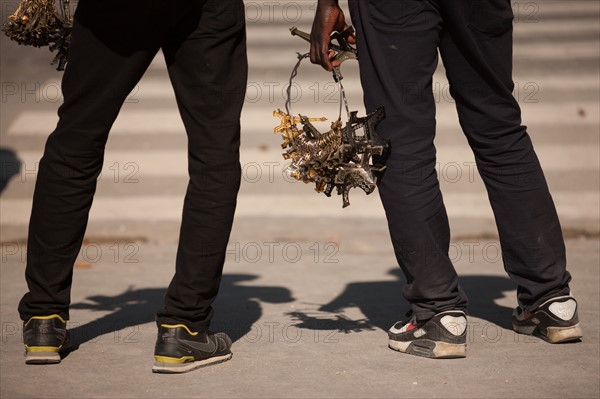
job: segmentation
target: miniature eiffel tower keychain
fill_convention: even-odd
[[[281,147],[287,151],[282,156],[291,162],[286,171],[289,176],[306,183],[315,183],[315,190],[329,197],[335,187],[338,195],[342,195],[344,208],[350,205],[349,192],[351,188],[360,188],[368,195],[375,190],[378,176],[385,170],[384,164],[389,148],[389,143],[383,140],[375,131],[375,127],[385,117],[382,106],[365,117],[357,117],[357,111],[350,112],[345,92],[342,83],[343,78],[338,67],[333,70],[334,79],[340,87],[340,112],[337,120],[331,123],[331,130],[322,134],[311,122],[326,121],[326,118],[309,118],[303,115],[293,116],[291,112],[291,92],[292,82],[298,72],[301,63],[308,54],[298,54],[298,61],[290,76],[285,107],[285,112],[279,109],[272,113],[282,121],[274,130],[275,133],[281,133],[284,141]],[[352,27],[348,27],[344,32],[334,33],[331,38],[339,44],[330,43],[330,49],[335,52],[335,59],[341,63],[350,59],[358,59],[357,51],[345,39],[352,31]],[[310,42],[310,35],[292,27],[291,34]],[[347,119],[344,127],[342,123],[342,103],[346,109]],[[373,155],[377,156],[378,163],[373,162]],[[360,130],[364,131],[360,136],[356,133]]]
[[[48,46],[51,51],[57,53],[51,64],[57,64],[57,70],[62,71],[66,65],[68,49],[72,27],[72,19],[69,6],[70,0],[60,0],[60,13],[56,8],[54,0],[23,0],[13,14],[9,16],[8,21],[2,28],[7,36],[21,45],[28,45],[36,47]]]

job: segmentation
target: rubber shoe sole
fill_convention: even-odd
[[[573,326],[561,327],[547,327],[547,332],[545,333],[541,332],[537,327],[527,326],[519,326],[513,323],[513,328],[517,333],[536,336],[550,343],[562,343],[578,341],[583,337],[583,332],[579,322]]]
[[[212,357],[204,360],[191,362],[181,363],[171,363],[156,361],[152,369],[152,373],[175,374],[184,373],[204,367],[217,364],[222,363],[231,359],[233,355],[230,353],[225,355]]]
[[[466,357],[466,344],[455,344],[425,339],[403,342],[389,339],[388,347],[392,349],[400,352],[423,357],[441,359],[462,358]]]
[[[26,349],[25,357],[25,364],[57,364],[61,362],[61,357],[59,353],[60,348],[56,348],[56,350],[36,350],[36,347]]]

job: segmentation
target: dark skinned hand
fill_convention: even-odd
[[[336,67],[339,67],[340,62],[332,59],[336,56],[334,51],[329,51],[329,46],[331,38],[331,34],[336,31],[341,33],[346,27],[345,17],[342,10],[339,6],[337,0],[319,0],[315,16],[312,27],[311,36],[310,59],[312,63],[321,65],[325,69],[329,71]],[[356,44],[356,38],[353,33],[345,39],[351,44]]]

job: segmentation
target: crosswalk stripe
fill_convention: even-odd
[[[273,218],[298,217],[367,218],[385,219],[384,211],[377,195],[367,196],[355,189],[350,198],[352,205],[346,209],[341,209],[341,200],[338,196],[328,199],[321,194],[313,193],[299,196],[279,194],[269,195],[245,195],[239,196],[236,217],[258,217]],[[90,216],[90,222],[141,220],[146,222],[177,221],[181,218],[183,195],[179,196],[146,196],[130,198],[116,197],[96,197]],[[486,196],[482,194],[447,193],[443,196],[450,218],[475,218],[492,219],[493,215]],[[582,214],[581,210],[585,209],[587,219],[599,219],[599,205],[597,192],[578,192],[576,193],[554,193],[554,198],[559,214],[564,218],[580,218]],[[6,199],[0,202],[0,210],[3,216],[2,223],[6,225],[22,225],[28,222],[31,209],[31,199]]]
[[[575,79],[559,79],[522,74],[513,76],[517,90],[515,94],[518,98],[520,94],[535,95],[538,102],[543,92],[549,90],[561,90],[570,92],[600,90],[600,78],[594,74],[582,75]],[[154,76],[152,77],[144,77],[132,92],[126,101],[130,103],[148,100],[162,100],[175,101],[175,96],[171,84],[166,76]],[[259,91],[263,94],[269,93],[270,87],[274,88],[273,92],[277,92],[277,98],[280,98],[287,83],[281,83],[276,87],[271,83],[267,84],[252,78],[248,81],[247,98],[252,99],[256,97]],[[51,79],[46,81],[37,88],[36,98],[52,101],[60,99],[60,80]],[[444,98],[450,99],[444,70],[438,69],[433,78],[433,87],[434,93],[439,93],[440,89],[444,90]],[[322,74],[323,81],[320,86],[313,86],[318,89],[311,89],[310,84],[303,87],[313,98],[316,94],[314,90],[319,90],[318,94],[322,97],[331,93],[330,89],[323,87],[327,82],[329,75]],[[361,98],[363,89],[357,84],[349,84],[345,89],[349,98]],[[265,94],[264,98],[269,99]]]
[[[532,61],[549,62],[566,57],[581,59],[596,60],[598,57],[597,43],[593,42],[587,43],[583,43],[576,40],[570,42],[564,42],[551,46],[537,46],[533,45],[525,46],[515,46],[513,52],[514,61],[518,62],[522,60]],[[272,69],[289,68],[293,65],[296,52],[304,53],[309,51],[309,47],[302,45],[296,46],[292,45],[289,50],[283,51],[275,48],[269,49],[265,46],[248,52],[248,61],[250,69],[255,68],[267,68]],[[165,69],[164,61],[158,58],[149,67],[150,70],[161,70]]]
[[[151,151],[137,150],[110,150],[106,151],[102,176],[109,178],[125,179],[134,182],[144,177],[174,177],[187,176],[187,165],[186,150],[182,148],[177,150],[155,150]],[[596,170],[600,169],[599,149],[593,146],[576,144],[568,145],[550,145],[542,143],[536,146],[536,151],[546,172],[563,171],[577,171]],[[280,150],[272,149],[263,151],[254,149],[246,149],[241,152],[241,162],[243,170],[251,177],[259,174],[263,176],[271,175],[276,176],[281,176],[288,161],[283,160]],[[437,160],[441,167],[449,173],[471,173],[477,173],[472,152],[468,145],[463,145],[447,145],[438,147]],[[26,176],[34,174],[37,169],[37,164],[42,155],[42,150],[17,152],[17,157],[20,163],[21,175]],[[16,170],[16,166],[6,164],[2,167],[7,170],[11,167]]]
[[[572,104],[558,103],[528,103],[522,104],[524,122],[529,125],[538,124],[563,124],[571,128],[586,126],[597,126],[600,120],[597,102],[587,101]],[[177,109],[171,108],[162,108],[150,111],[143,109],[127,109],[118,117],[111,131],[113,135],[181,134],[185,130]],[[22,111],[7,129],[8,136],[47,136],[59,120],[55,111]],[[242,113],[242,124],[245,130],[272,132],[273,127],[277,124],[277,119],[272,116],[273,109],[283,107],[283,101],[275,104],[258,105],[248,104]],[[438,130],[456,127],[458,123],[454,104],[442,101],[438,104],[437,119]],[[305,115],[316,116],[336,116],[338,107],[336,104],[317,104],[304,102],[296,107]],[[580,115],[580,110],[585,111],[585,116]]]
[[[521,37],[529,37],[533,34],[541,38],[548,34],[560,33],[567,37],[572,34],[593,32],[600,29],[600,23],[596,20],[587,20],[583,22],[577,18],[567,18],[562,20],[560,24],[556,24],[549,20],[550,14],[545,14],[548,16],[540,15],[536,17],[530,16],[520,16],[523,18],[516,18],[513,24],[514,28],[514,36],[517,41]],[[250,46],[254,45],[264,47],[266,43],[280,45],[284,43],[298,44],[307,43],[297,38],[293,38],[289,32],[289,27],[296,26],[299,30],[309,31],[312,24],[312,16],[302,21],[288,21],[289,25],[285,23],[273,24],[247,24],[247,39]]]

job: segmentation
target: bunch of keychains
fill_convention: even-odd
[[[66,64],[72,26],[72,21],[69,0],[59,0],[60,5],[57,10],[55,0],[23,0],[13,14],[9,16],[8,21],[2,28],[5,34],[11,39],[22,45],[28,45],[38,47],[48,46],[51,52],[57,52],[51,64],[57,64],[57,70],[62,71]]]
[[[290,76],[285,105],[285,112],[279,109],[272,113],[282,121],[275,129],[275,133],[281,133],[284,141],[281,147],[287,151],[282,156],[291,162],[285,170],[289,176],[306,183],[315,183],[315,190],[329,197],[335,187],[343,199],[343,208],[349,205],[349,192],[351,188],[361,188],[368,195],[375,190],[378,178],[385,169],[384,163],[389,149],[389,143],[383,140],[375,131],[375,127],[384,117],[384,109],[380,107],[365,117],[357,117],[356,110],[350,113],[339,67],[333,68],[333,76],[340,89],[340,114],[327,133],[321,133],[311,122],[323,121],[327,118],[309,118],[303,115],[293,116],[291,110],[291,93],[292,81],[297,75],[301,63],[309,54],[298,54],[298,60]],[[330,47],[335,53],[334,59],[340,62],[351,59],[358,60],[357,50],[347,42],[346,37],[354,31],[349,26],[344,32],[334,33]],[[310,42],[310,35],[292,27],[291,34]],[[342,103],[345,107],[347,119],[344,127],[342,122]],[[375,163],[373,157],[378,158]],[[338,44],[333,43],[334,39]]]

